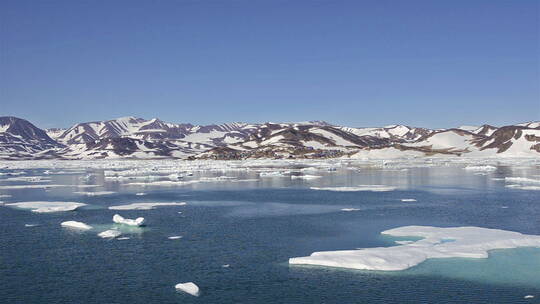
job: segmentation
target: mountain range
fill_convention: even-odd
[[[492,157],[540,157],[540,122],[531,122],[498,127],[489,125],[467,126],[445,129],[431,129],[398,125],[370,128],[358,128],[341,126],[319,121],[292,123],[263,123],[259,124],[237,123],[209,125],[195,125],[187,123],[168,123],[155,118],[149,120],[133,117],[125,117],[112,120],[79,123],[67,129],[56,128],[43,130],[24,119],[13,117],[0,117],[0,159],[18,160],[25,159],[85,159],[136,158],[224,159],[277,158],[325,158],[344,157],[364,159],[378,159],[408,157],[443,156]]]

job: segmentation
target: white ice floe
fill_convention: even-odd
[[[342,208],[341,211],[350,212],[354,211],[358,211],[361,209],[353,208]]]
[[[100,191],[90,192],[78,191],[73,193],[87,196],[100,196],[113,194],[116,192],[110,191]]]
[[[540,184],[540,179],[534,179],[522,177],[505,177],[505,181],[508,182],[518,183],[529,184]]]
[[[466,227],[444,228],[425,226],[406,226],[383,231],[382,234],[400,237],[423,237],[423,239],[409,243],[391,247],[383,247],[354,250],[329,251],[325,252],[314,252],[310,256],[293,258],[289,259],[289,264],[305,264],[358,269],[390,271],[395,270],[403,270],[417,265],[430,258],[488,258],[488,250],[524,247],[540,247],[540,235],[527,235],[516,232],[476,227]]]
[[[79,229],[84,230],[89,230],[93,228],[91,226],[81,222],[75,221],[66,221],[61,223],[61,226],[71,228]]]
[[[464,168],[465,170],[476,171],[492,171],[496,170],[496,167],[488,165],[480,165],[472,166],[472,165]]]
[[[120,238],[116,238],[116,240],[128,240],[131,238],[129,237],[118,237]]]
[[[139,217],[135,219],[127,219],[117,214],[116,213],[113,217],[113,222],[120,224],[123,224],[131,226],[142,226],[145,224],[145,220],[143,217]]]
[[[23,226],[28,227],[35,227],[39,225],[37,224],[26,224]]]
[[[150,210],[156,208],[154,207],[169,206],[182,206],[187,204],[184,202],[177,202],[161,203],[155,202],[153,203],[135,203],[124,205],[111,206],[107,208],[113,210]]]
[[[181,239],[183,237],[181,236],[171,236],[167,238],[171,240]]]
[[[525,298],[523,299],[532,299],[536,297],[533,295],[527,295],[523,297]]]
[[[104,238],[115,238],[121,235],[122,234],[119,230],[111,229],[102,232],[98,234],[99,237]]]
[[[401,199],[402,202],[415,202],[418,200],[414,199],[404,198],[406,199]]]
[[[41,213],[59,212],[68,211],[73,211],[87,204],[75,202],[60,202],[38,201],[31,201],[27,202],[11,203],[5,205],[7,206],[11,206],[19,208],[27,209],[31,209],[32,212]]]
[[[358,185],[360,186],[352,187],[310,187],[310,189],[315,190],[332,191],[345,192],[364,191],[381,192],[392,191],[396,189],[396,187],[381,185]]]
[[[513,184],[508,184],[510,185],[506,185],[505,187],[514,189],[525,190],[539,191],[540,190],[540,186],[527,185]]]
[[[198,296],[200,295],[200,291],[198,286],[194,283],[192,282],[188,282],[186,283],[180,283],[175,285],[175,289],[178,290],[179,290],[194,296]]]
[[[290,177],[292,178],[290,179],[301,179],[310,180],[315,179],[322,178],[322,176],[310,175],[297,175],[299,176],[294,175]]]
[[[225,264],[221,266],[224,268],[228,268],[231,266],[229,264]]]
[[[13,197],[11,195],[1,194],[0,193],[0,198],[8,198]]]
[[[140,192],[141,193],[137,193],[134,195],[138,196],[142,196],[146,195],[146,193]]]

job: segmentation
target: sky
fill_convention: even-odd
[[[105,120],[125,116],[135,116],[149,119],[156,117],[169,122],[203,124],[230,122],[285,122],[319,120],[355,127],[378,126],[393,124],[440,128],[489,123],[498,126],[540,119],[540,1],[458,0],[451,1],[385,0],[364,1],[359,0],[291,1],[269,0],[167,0],[155,1],[133,0],[77,0],[55,1],[1,0],[0,5],[0,114],[26,118],[41,128],[68,127],[78,122]]]

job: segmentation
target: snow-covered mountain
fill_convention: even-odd
[[[189,158],[232,159],[255,158],[323,158],[332,157],[377,158],[438,156],[517,157],[540,157],[540,122],[531,122],[497,128],[489,125],[475,126],[462,126],[457,128],[436,130],[399,125],[371,128],[357,128],[333,125],[325,122],[313,121],[294,123],[272,123],[254,124],[240,123],[201,125],[169,123],[156,119],[145,120],[141,118],[127,117],[112,120],[80,123],[66,129],[49,129],[45,132],[25,120],[13,117],[0,117],[0,159],[19,159],[52,157],[67,159],[132,158]]]
[[[14,117],[5,116],[7,117],[0,117],[0,158],[7,159],[41,158],[51,157],[50,152],[63,146],[50,138],[43,130],[38,128],[26,120]]]

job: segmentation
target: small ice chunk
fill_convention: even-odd
[[[310,180],[315,179],[322,178],[322,176],[310,175],[294,175],[290,177],[292,178],[290,179],[301,179]]]
[[[25,227],[35,227],[39,225],[36,224],[25,224]]]
[[[194,283],[192,282],[188,282],[186,283],[180,283],[175,285],[175,289],[178,290],[179,290],[194,296],[198,296],[200,295],[200,291],[198,286]]]
[[[535,297],[534,295],[528,295],[524,296],[524,299],[531,299]]]
[[[104,238],[115,238],[121,235],[122,234],[119,230],[111,229],[102,232],[98,234],[99,237]]]
[[[228,268],[231,266],[229,264],[225,264],[221,266],[224,268]]]
[[[139,193],[134,194],[137,196],[143,196],[147,194],[143,192],[139,192]]]
[[[361,209],[353,208],[342,208],[341,211],[350,212],[354,211],[358,211]]]
[[[406,198],[405,199],[401,199],[402,202],[415,202],[418,200],[414,199],[410,199]]]
[[[171,236],[167,238],[171,240],[181,239],[183,237],[181,236]]]
[[[128,240],[131,238],[129,237],[121,237],[117,238],[117,240]]]
[[[92,229],[92,227],[84,223],[76,221],[66,221],[61,223],[61,226],[71,228],[79,229],[83,230],[87,230]]]
[[[150,210],[160,206],[182,206],[187,204],[183,202],[158,203],[156,202],[154,203],[135,203],[124,205],[111,206],[107,209],[116,210]]]
[[[135,220],[131,219],[127,219],[117,214],[116,213],[113,217],[113,222],[120,224],[123,224],[131,226],[143,226],[145,222],[145,220],[143,217],[139,217],[136,219]]]

